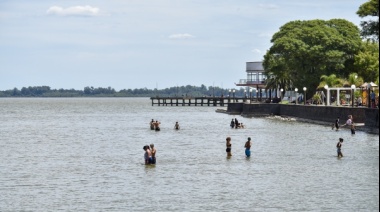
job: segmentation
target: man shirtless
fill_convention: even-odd
[[[144,157],[145,161],[145,165],[147,165],[152,164],[153,160],[152,155],[152,151],[151,153],[150,149],[148,145],[145,145],[143,148],[145,152]]]
[[[155,130],[156,131],[160,131],[160,125],[159,127],[160,124],[161,123],[156,120],[155,124],[154,122]]]
[[[150,144],[150,146],[152,157],[152,163],[150,164],[156,164],[156,147],[155,149],[154,144]]]

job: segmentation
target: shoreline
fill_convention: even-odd
[[[263,118],[276,119],[282,121],[293,121],[313,124],[327,126],[331,127],[334,121],[317,120],[312,117],[302,117],[296,116],[297,112],[293,111],[292,114],[294,115],[288,115],[282,114],[277,110],[273,114],[273,110],[269,110],[274,106],[279,106],[272,104],[264,104],[260,105],[256,105],[257,112],[251,108],[248,109],[243,107],[250,107],[249,105],[247,106],[241,105],[237,107],[234,105],[230,106],[226,109],[218,109],[214,112],[230,115],[239,115],[246,118]],[[379,128],[375,126],[366,126],[366,116],[361,118],[357,118],[362,121],[356,123],[356,131],[366,132],[366,133],[379,135]],[[323,116],[319,110],[319,115]],[[344,129],[349,129],[346,127],[341,127]],[[265,110],[262,110],[263,106],[265,107]],[[304,106],[309,108],[311,106]],[[342,118],[345,116],[341,116]],[[378,114],[378,109],[377,112]],[[377,122],[378,124],[378,119]]]

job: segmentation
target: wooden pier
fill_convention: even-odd
[[[161,106],[226,106],[229,104],[227,103],[245,102],[249,101],[249,98],[245,98],[241,97],[239,98],[227,97],[151,97],[152,105],[152,106],[156,105]]]

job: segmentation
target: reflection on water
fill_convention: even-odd
[[[378,136],[359,132],[353,137],[348,130],[333,131],[330,126],[323,126],[278,120],[237,118],[246,125],[246,129],[230,129],[229,121],[236,116],[215,113],[216,107],[152,107],[149,99],[107,98],[87,98],[59,99],[50,98],[46,99],[0,99],[1,128],[0,145],[0,211],[55,211],[59,210],[84,211],[234,211],[379,211],[379,147]],[[144,166],[143,145],[154,143],[157,150],[157,165]],[[340,136],[345,139],[342,149],[344,157],[340,159],[336,157],[336,144]],[[225,150],[225,139],[228,135],[232,138],[232,157],[227,158]],[[245,158],[244,145],[248,136],[252,138],[251,158]],[[160,132],[150,131],[149,124],[151,118],[162,122]],[[180,124],[181,130],[173,130],[176,120]]]

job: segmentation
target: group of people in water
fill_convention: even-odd
[[[144,152],[145,151],[144,155],[145,165],[152,165],[156,164],[156,149],[154,146],[154,144],[149,144],[151,145],[145,145],[143,148]],[[161,123],[157,120],[152,119],[150,123],[150,128],[151,130],[160,131],[160,125]],[[177,121],[174,126],[175,131],[176,130],[179,130],[180,128],[178,121]]]
[[[150,128],[151,130],[160,131],[160,124],[161,124],[157,119],[155,122],[153,118],[150,123]],[[177,121],[174,126],[175,131],[176,130],[179,130],[180,128],[178,121]]]
[[[149,145],[145,145],[143,148],[145,152],[144,157],[145,161],[145,165],[156,164],[156,150],[153,143]],[[251,139],[249,136],[246,141],[244,146],[245,150],[245,154],[248,159],[251,155],[251,148],[252,144]],[[348,115],[348,119],[344,125],[341,126],[346,126],[346,125],[350,126],[352,135],[353,134],[355,134],[355,126],[354,124],[352,115]],[[227,157],[231,157],[232,155],[232,150],[231,137],[227,137],[226,140],[226,149]],[[152,131],[153,130],[160,131],[160,122],[156,121],[152,119],[150,123],[150,127]],[[244,128],[244,127],[243,123],[239,123],[237,119],[232,119],[232,120],[230,124],[231,128]],[[338,157],[343,157],[343,155],[341,149],[343,141],[343,138],[339,138],[339,141],[336,146],[337,147],[337,151]],[[334,124],[332,125],[332,129],[335,129],[334,128],[338,131],[340,127],[339,119],[341,118],[337,117]],[[179,123],[177,121],[174,126],[175,131],[180,129]]]
[[[250,136],[249,138],[248,136],[247,142],[246,140],[244,147],[245,149],[245,154],[248,159],[251,155],[251,150],[250,150],[252,145]],[[227,157],[231,157],[232,156],[231,149],[232,151],[231,137],[227,137],[226,140],[226,149]],[[343,138],[339,138],[339,140],[337,144],[336,143],[337,153],[337,157],[343,157],[342,151],[341,150],[344,139]]]
[[[351,131],[351,134],[354,135],[356,131],[355,123],[353,121],[353,116],[351,115],[349,115],[347,121],[342,126],[342,127],[349,126]],[[332,124],[332,130],[334,130],[339,131],[340,125],[340,117],[336,117],[338,118],[336,119],[334,124]]]
[[[235,118],[236,119],[232,119],[230,123],[230,127],[233,128],[237,129],[241,128],[245,128],[246,127],[242,124],[244,123],[239,123],[239,121]]]
[[[356,130],[355,124],[353,120],[353,116],[352,115],[348,115],[348,118],[345,123],[341,126],[340,123],[340,117],[337,117],[334,124],[332,124],[332,130],[334,130],[339,131],[340,127],[342,127],[349,126],[351,131],[351,134],[354,135]],[[344,139],[343,138],[339,138],[339,140],[337,144],[336,143],[337,152],[337,156],[338,158],[343,157],[342,151],[341,150]]]
[[[155,122],[153,118],[150,123],[150,128],[151,130],[160,131],[160,124],[161,124],[157,119]]]
[[[246,157],[250,157],[251,156],[251,152],[250,149],[252,145],[251,140],[251,139],[252,138],[248,137],[247,141],[246,141],[244,146],[245,150],[245,153]],[[231,149],[232,151],[231,137],[227,137],[226,140],[226,147],[227,157],[231,157],[232,156]]]
[[[144,156],[145,164],[146,165],[152,164],[156,164],[156,147],[155,149],[154,144],[150,144],[150,147],[149,145],[145,145],[143,148],[143,149],[145,152]]]

